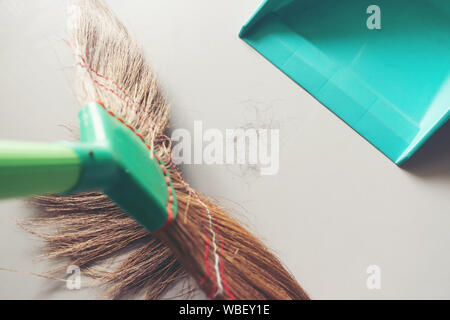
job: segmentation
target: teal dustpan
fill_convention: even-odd
[[[450,0],[378,0],[374,1],[354,0],[266,0],[254,15],[241,30],[240,37],[347,123],[394,162],[400,164],[410,157],[436,130],[448,120],[450,113]],[[379,29],[369,29],[367,22],[373,11],[366,10],[371,5],[379,6]]]

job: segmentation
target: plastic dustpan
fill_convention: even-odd
[[[393,0],[377,1],[345,0],[269,0],[264,2],[258,10],[241,30],[240,37],[342,119],[394,162],[400,164],[410,157],[436,130],[448,120],[450,113],[450,0]],[[372,15],[366,11],[370,5],[377,5],[381,14],[377,17],[380,29],[369,29],[367,21]]]

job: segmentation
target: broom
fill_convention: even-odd
[[[108,285],[105,295],[112,298],[133,297],[143,292],[148,300],[160,298],[166,290],[189,275],[208,297],[218,299],[309,299],[306,293],[282,264],[268,249],[264,244],[228,215],[223,208],[189,186],[173,163],[171,156],[171,140],[164,134],[168,128],[169,106],[159,88],[156,80],[139,47],[122,24],[100,0],[81,0],[69,7],[68,26],[70,38],[68,43],[72,49],[76,60],[78,98],[80,105],[90,101],[102,100],[105,107],[123,118],[148,141],[150,149],[155,152],[170,174],[178,205],[178,215],[167,228],[156,233],[150,233],[126,214],[101,192],[90,192],[71,195],[56,195],[36,196],[30,202],[40,210],[39,218],[23,222],[22,227],[45,240],[46,248],[45,259],[67,259],[67,265],[76,264],[88,275]],[[122,255],[127,254],[124,260],[107,271],[98,269],[104,262]]]

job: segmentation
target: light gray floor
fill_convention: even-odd
[[[184,171],[192,185],[240,212],[240,216],[279,256],[314,299],[450,298],[450,129],[448,125],[439,131],[403,170],[396,166],[313,98],[240,40],[236,34],[259,4],[261,0],[200,0],[192,1],[178,0],[108,1],[113,9],[142,43],[147,54],[158,73],[173,107],[173,127],[192,129],[194,120],[202,120],[206,128],[228,129],[250,124],[255,127],[270,125],[280,129],[281,139],[280,171],[278,175],[258,177],[249,167],[236,168],[201,165],[185,166]],[[76,124],[77,107],[72,91],[72,56],[65,44],[65,4],[61,1],[0,0],[0,138],[39,141],[60,140],[71,136],[64,125]],[[14,218],[29,216],[31,212],[20,200],[0,202],[0,267],[35,272],[45,271],[46,265],[33,260],[41,243],[17,228],[14,223]],[[89,289],[69,291],[61,284],[18,273],[0,271],[0,298],[52,299],[96,298],[99,292]],[[368,290],[366,268],[377,264],[381,269],[381,290]]]

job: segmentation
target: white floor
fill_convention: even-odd
[[[395,165],[345,124],[238,38],[237,32],[259,5],[260,0],[201,0],[191,1],[179,0],[123,1],[109,1],[112,8],[141,42],[149,59],[157,71],[173,107],[173,127],[192,129],[195,120],[202,120],[205,128],[231,129],[244,126],[280,128],[280,171],[275,176],[259,176],[250,166],[234,167],[219,165],[185,165],[184,171],[192,185],[232,208],[280,257],[314,299],[450,298],[450,125],[441,129],[403,170]],[[77,107],[72,90],[73,71],[71,54],[65,43],[65,10],[63,1],[0,0],[0,138],[39,141],[60,140],[71,136],[64,125],[77,125]],[[30,209],[20,200],[0,202],[0,267],[33,272],[45,270],[46,266],[33,260],[38,252],[39,242],[16,227],[13,219],[30,215]],[[69,291],[62,284],[19,273],[0,271],[0,298],[55,299],[96,298],[99,292],[89,289]],[[368,278],[367,267],[377,264],[381,271],[381,289],[369,290],[366,284]]]

